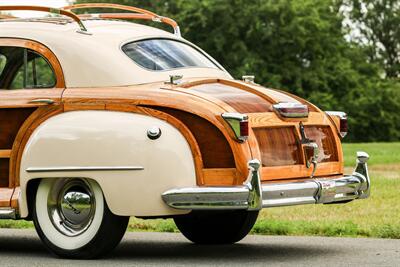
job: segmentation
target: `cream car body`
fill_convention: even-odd
[[[42,178],[54,179],[63,178],[83,178],[92,179],[98,183],[102,189],[107,203],[114,214],[125,216],[152,216],[181,214],[187,212],[170,208],[163,202],[161,197],[162,193],[173,187],[186,187],[195,186],[195,170],[191,150],[186,140],[175,127],[157,118],[136,114],[120,112],[104,111],[73,111],[52,117],[36,129],[25,148],[21,165],[21,196],[19,200],[21,217],[28,217],[28,210],[26,194],[26,186],[30,180]],[[160,139],[152,140],[147,137],[147,131],[155,127],[161,129]]]

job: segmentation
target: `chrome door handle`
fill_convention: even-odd
[[[39,103],[46,104],[51,105],[49,104],[54,104],[54,100],[50,99],[35,99],[28,102],[31,103]]]

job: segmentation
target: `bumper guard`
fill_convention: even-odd
[[[188,210],[221,210],[236,209],[259,210],[263,208],[285,206],[308,204],[331,203],[345,202],[357,199],[369,198],[370,190],[370,180],[368,172],[367,163],[369,156],[366,152],[357,152],[357,156],[356,167],[352,175],[346,175],[341,177],[329,178],[321,177],[299,181],[273,182],[261,184],[259,169],[261,165],[258,160],[252,160],[248,162],[249,170],[249,176],[246,182],[241,186],[225,187],[195,187],[181,188],[169,190],[162,194],[162,198],[167,205],[173,208]]]

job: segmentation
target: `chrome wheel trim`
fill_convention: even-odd
[[[89,183],[82,179],[61,179],[53,184],[48,195],[47,204],[47,209],[50,220],[53,225],[58,231],[64,235],[71,237],[80,235],[86,231],[90,226],[95,216],[96,202],[92,188]]]

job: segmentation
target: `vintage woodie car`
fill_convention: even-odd
[[[180,231],[191,241],[202,244],[234,243],[246,236],[256,221],[259,211],[264,208],[304,204],[344,203],[369,197],[370,183],[367,167],[368,153],[357,152],[356,166],[353,175],[344,175],[341,139],[347,134],[347,118],[344,112],[325,112],[303,99],[283,91],[269,89],[256,84],[253,76],[244,76],[242,80],[235,80],[221,65],[199,48],[181,37],[178,25],[173,20],[139,8],[108,4],[73,5],[65,8],[2,6],[0,11],[35,10],[60,15],[27,19],[3,16],[0,22],[0,144],[0,218],[5,219],[21,219],[32,220],[41,239],[50,250],[59,256],[74,258],[90,258],[102,256],[120,242],[131,216],[148,219],[157,218],[173,218]],[[139,19],[165,23],[173,27],[174,33],[127,21]],[[124,13],[89,13],[94,8],[123,9]],[[78,15],[72,12],[83,8],[88,12]]]

